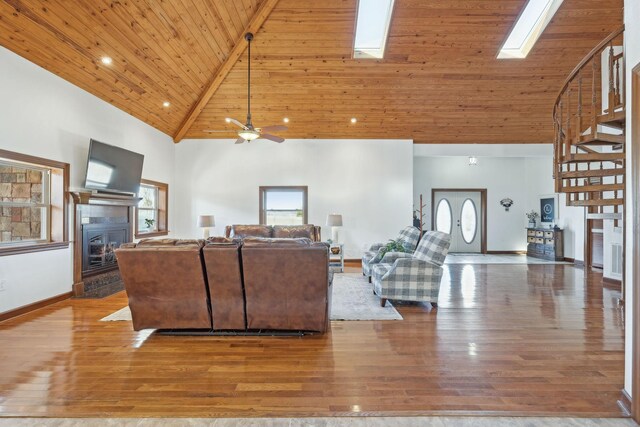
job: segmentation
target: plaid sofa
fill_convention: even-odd
[[[413,254],[403,253],[386,253],[380,263],[373,265],[372,276],[375,294],[381,297],[381,306],[385,305],[387,299],[418,301],[429,301],[436,308],[443,271],[442,267],[450,246],[450,235],[442,232],[430,231],[424,235]]]
[[[372,272],[372,266],[380,262],[382,259],[383,253],[380,251],[387,243],[376,243],[370,246],[369,250],[364,253],[362,257],[362,267],[363,275],[371,277]],[[414,252],[420,236],[420,232],[418,228],[412,226],[408,226],[401,230],[395,240],[401,242],[406,251],[410,252]]]

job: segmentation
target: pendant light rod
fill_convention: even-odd
[[[248,127],[253,128],[251,121],[251,109],[250,111],[251,103],[250,101],[251,97],[251,90],[250,92],[251,78],[251,42],[253,39],[253,34],[249,32],[245,34],[245,39],[248,43],[248,73],[247,71],[248,79],[248,91],[247,106],[248,104],[247,125]]]

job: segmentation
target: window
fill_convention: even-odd
[[[529,0],[516,22],[510,33],[497,56],[498,59],[519,58],[525,58],[533,47],[542,33],[557,11],[564,0]]]
[[[308,198],[307,193],[309,189],[305,186],[270,186],[266,187],[259,187],[260,199],[259,203],[260,207],[260,224],[269,225],[298,225],[307,224],[307,202]]]
[[[68,188],[69,164],[11,152],[0,149],[0,255],[7,255],[68,247],[66,196]]]
[[[357,14],[353,58],[364,58],[379,59],[384,57],[394,3],[394,0],[359,0]]]
[[[471,244],[475,239],[477,232],[477,210],[475,204],[472,199],[468,198],[462,204],[460,223],[462,236],[466,244]]]
[[[162,236],[168,234],[168,184],[143,179],[141,183],[138,195],[141,199],[136,209],[135,232],[136,238]]]
[[[436,231],[445,232],[443,233],[451,234],[452,230],[452,224],[453,218],[451,206],[448,200],[443,198],[438,202],[436,210]]]

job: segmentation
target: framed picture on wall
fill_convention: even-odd
[[[541,223],[551,223],[555,222],[558,218],[558,197],[555,193],[551,195],[546,195],[540,196],[540,211]]]

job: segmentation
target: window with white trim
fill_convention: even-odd
[[[168,233],[167,221],[168,213],[168,184],[146,180],[142,180],[138,195],[141,199],[136,208],[136,226],[135,233],[136,237],[147,237],[167,235]]]

